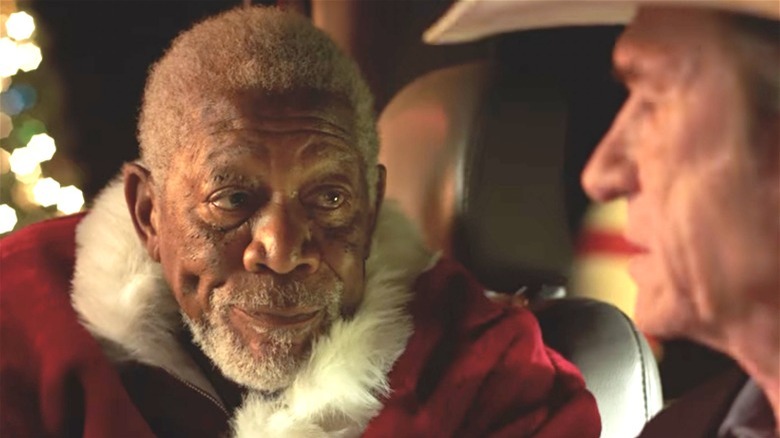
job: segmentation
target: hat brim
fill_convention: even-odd
[[[432,44],[446,44],[472,41],[496,34],[515,31],[554,27],[576,26],[613,25],[627,24],[632,20],[640,6],[652,5],[697,7],[719,9],[734,12],[750,14],[780,21],[780,4],[775,0],[701,0],[694,2],[683,0],[459,0],[435,23],[423,34],[423,41]]]

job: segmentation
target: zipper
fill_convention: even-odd
[[[222,411],[229,420],[230,416],[223,404],[219,400],[200,388],[186,380],[180,377],[166,368],[163,368],[167,373],[175,379],[204,397],[210,401]]]

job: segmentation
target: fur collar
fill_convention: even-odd
[[[279,399],[269,403],[256,394],[248,394],[233,420],[233,428],[237,436],[355,436],[360,434],[370,420],[382,407],[381,398],[389,392],[387,375],[392,365],[404,350],[412,329],[411,318],[404,308],[412,296],[411,288],[415,279],[437,259],[427,251],[416,231],[395,205],[387,202],[380,213],[373,241],[372,253],[367,262],[367,286],[363,302],[352,320],[335,322],[329,334],[314,345],[310,359],[291,386]],[[77,253],[72,298],[73,304],[84,325],[101,343],[107,354],[115,361],[132,360],[163,368],[176,377],[198,387],[219,400],[212,386],[174,337],[182,325],[178,307],[164,280],[160,266],[151,260],[137,238],[125,204],[122,182],[116,179],[99,195],[92,209],[79,226],[76,233]]]

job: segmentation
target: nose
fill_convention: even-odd
[[[307,273],[313,273],[318,269],[320,261],[320,255],[312,240],[311,229],[309,221],[304,212],[295,212],[295,205],[282,201],[271,201],[261,213],[261,217],[253,224],[252,239],[244,252],[243,261],[246,270],[252,272],[271,271],[278,274],[287,274],[296,271]]]
[[[633,149],[637,146],[633,144],[625,106],[618,115],[611,127],[594,151],[581,175],[581,183],[585,191],[594,201],[603,202],[629,195],[639,189],[639,183]]]

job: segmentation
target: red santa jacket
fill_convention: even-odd
[[[383,209],[367,269],[368,282],[364,301],[353,320],[335,325],[328,338],[313,349],[311,364],[282,396],[272,401],[252,392],[236,397],[197,361],[175,333],[182,323],[154,266],[144,260],[121,202],[121,187],[107,190],[90,214],[61,218],[33,225],[0,240],[0,435],[5,436],[300,436],[475,436],[597,437],[601,428],[595,402],[574,366],[543,345],[536,320],[528,310],[498,305],[486,299],[479,283],[455,261],[431,259],[391,207]]]

